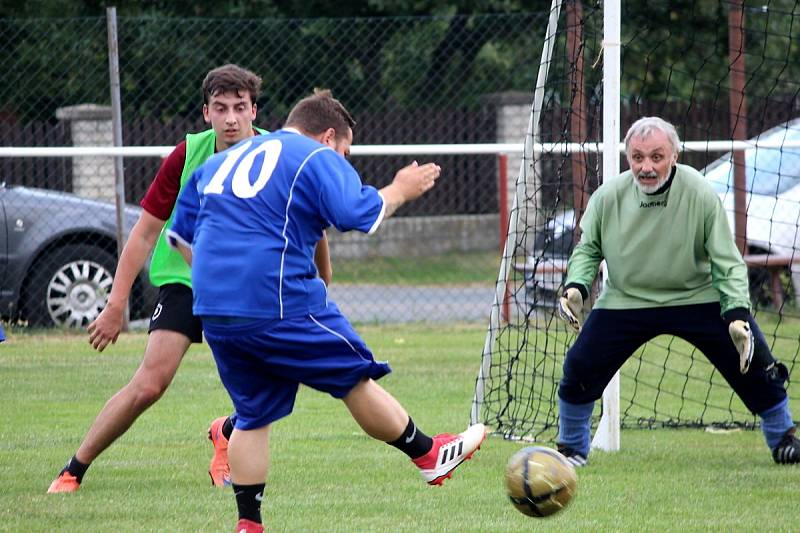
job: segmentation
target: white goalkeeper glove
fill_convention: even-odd
[[[581,292],[576,288],[572,287],[565,290],[558,303],[558,312],[561,318],[578,334],[581,329],[581,321],[583,310],[583,298]]]
[[[748,371],[753,358],[754,350],[754,339],[752,331],[748,323],[742,320],[734,320],[729,325],[729,334],[740,356],[740,372],[745,375]]]

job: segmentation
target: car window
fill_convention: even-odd
[[[535,235],[534,248],[537,254],[541,253],[545,257],[568,258],[572,251],[574,246],[573,237],[573,230],[575,223],[575,214],[573,210],[568,210],[564,212],[555,213],[547,222],[542,230]]]
[[[745,159],[746,171],[746,189],[756,194],[770,196],[776,196],[800,185],[800,148],[788,148],[784,149],[761,147],[747,150]],[[704,173],[718,193],[725,193],[733,189],[733,169],[730,152],[705,168]],[[800,129],[791,128],[782,128],[759,137],[760,140],[779,141],[800,140]]]

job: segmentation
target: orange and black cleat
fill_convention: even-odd
[[[230,471],[228,461],[228,439],[223,435],[222,428],[227,417],[219,417],[212,422],[208,432],[208,437],[214,447],[214,453],[209,466],[209,473],[213,486],[223,487],[231,485],[230,476]]]
[[[77,478],[68,471],[65,468],[54,481],[53,481],[48,489],[47,493],[51,494],[56,493],[68,493],[77,491],[80,487],[80,483]]]

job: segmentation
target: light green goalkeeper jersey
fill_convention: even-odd
[[[750,309],[747,268],[735,244],[724,209],[716,193],[699,172],[685,165],[678,165],[671,185],[665,192],[651,195],[642,193],[636,185],[632,173],[628,171],[600,186],[590,199],[580,224],[582,236],[569,261],[566,284],[576,283],[589,288],[597,274],[600,263],[605,258],[608,277],[594,308],[627,309],[719,302],[723,313],[736,307]]]

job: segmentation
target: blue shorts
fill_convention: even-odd
[[[221,323],[213,320],[203,320],[204,334],[214,356],[220,377],[232,400],[236,411],[235,428],[244,430],[260,428],[291,413],[299,384],[303,384],[341,399],[364,378],[378,379],[392,371],[387,362],[375,362],[371,352],[333,302],[329,302],[327,308],[318,313],[301,317],[281,319],[256,319],[240,324]]]

